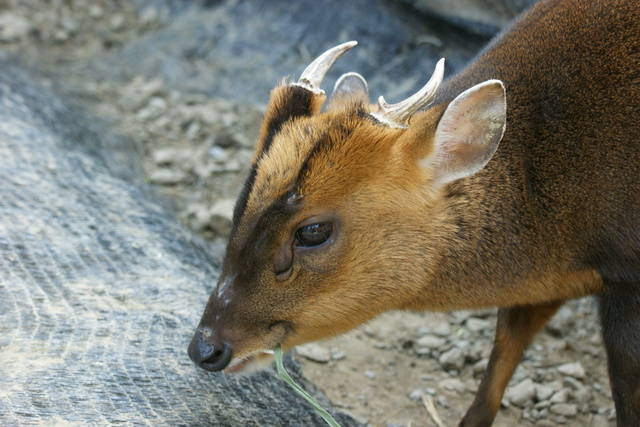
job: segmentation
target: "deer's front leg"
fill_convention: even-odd
[[[490,358],[488,366],[475,397],[474,401],[459,425],[463,427],[475,427],[491,425],[499,409],[503,394],[514,371],[521,358],[524,351],[533,338],[564,303],[566,301],[555,301],[550,303],[538,305],[525,305],[502,309],[498,311],[495,343]]]

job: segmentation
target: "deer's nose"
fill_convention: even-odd
[[[191,342],[188,348],[188,354],[193,362],[202,368],[208,371],[219,371],[227,367],[231,359],[232,353],[232,349],[228,342],[212,340],[213,335],[210,329],[205,327],[197,329]]]

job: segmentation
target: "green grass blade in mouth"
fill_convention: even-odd
[[[283,354],[281,345],[278,345],[274,350],[274,354],[278,373],[281,379],[287,383],[299,394],[309,402],[320,416],[332,427],[341,427],[330,414],[316,402],[314,398],[310,395],[292,379],[286,371],[283,365]]]

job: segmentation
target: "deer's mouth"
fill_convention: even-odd
[[[230,374],[247,374],[265,369],[271,364],[274,358],[274,354],[273,350],[261,350],[231,361],[230,363],[222,372]]]

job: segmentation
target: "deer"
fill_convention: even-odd
[[[462,71],[443,82],[444,60],[439,61],[429,82],[415,94],[396,104],[370,102],[366,80],[356,72],[340,76],[326,107],[321,82],[334,61],[357,43],[350,41],[328,50],[309,65],[296,82],[283,82],[273,89],[257,141],[248,176],[235,205],[232,230],[218,281],[187,350],[193,362],[209,372],[246,373],[269,366],[275,346],[286,348],[342,334],[389,310],[442,311],[498,307],[495,342],[478,391],[460,426],[491,426],[509,381],[530,342],[565,301],[586,296],[596,297],[618,427],[637,425],[640,419],[640,6],[636,0],[542,0],[491,41]]]

